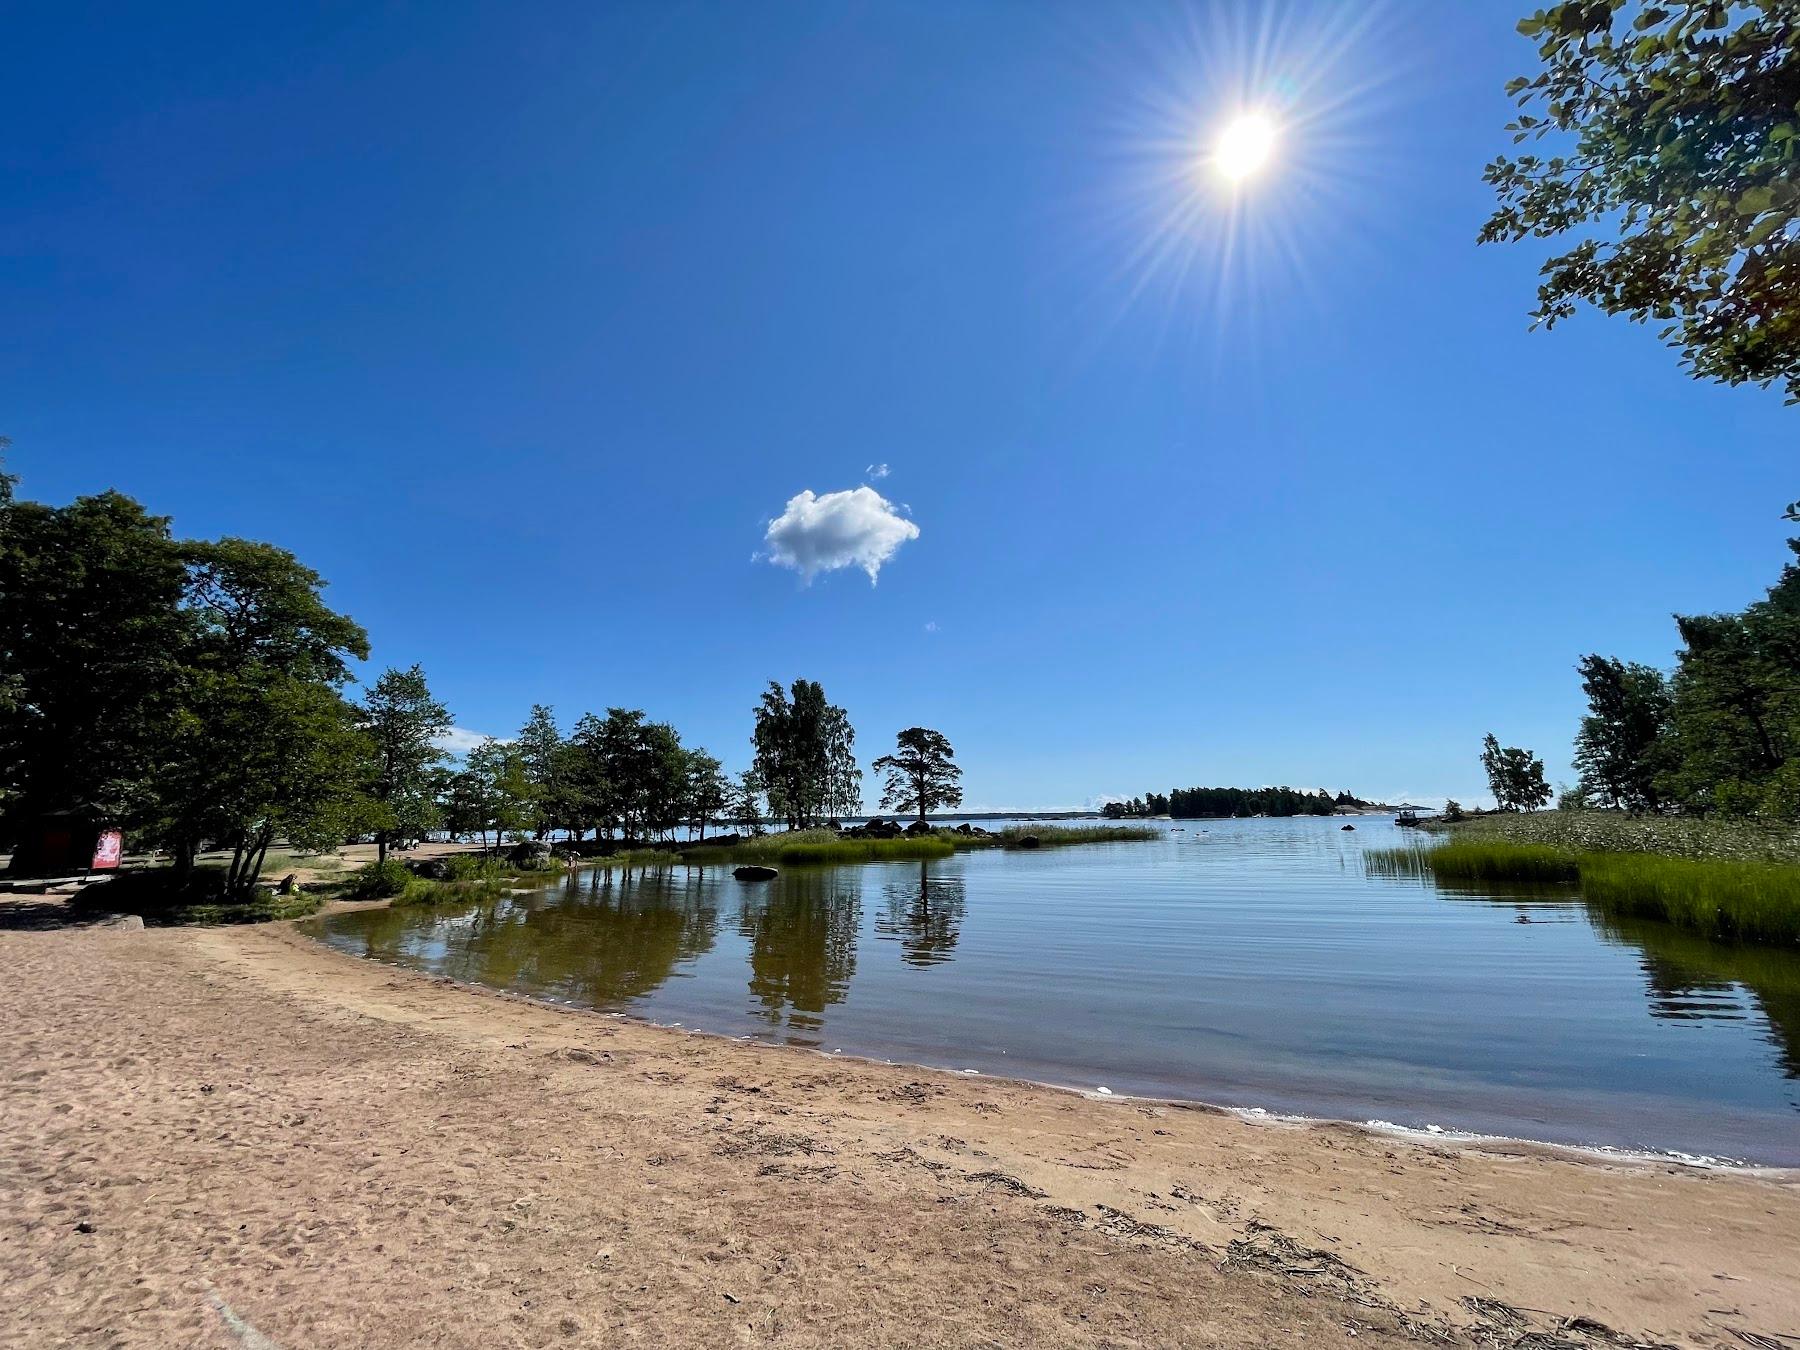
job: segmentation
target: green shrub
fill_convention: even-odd
[[[417,879],[401,861],[390,859],[383,862],[371,862],[354,873],[347,895],[360,900],[389,898],[403,895]]]

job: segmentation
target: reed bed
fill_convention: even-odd
[[[1638,817],[1622,811],[1593,810],[1526,812],[1503,812],[1474,817],[1455,824],[1432,823],[1433,832],[1448,831],[1454,842],[1478,840],[1548,845],[1578,853],[1641,853],[1698,859],[1800,863],[1800,828],[1755,821],[1646,815]]]
[[[1364,860],[1371,875],[1391,876],[1428,875],[1441,882],[1525,883],[1579,883],[1582,898],[1602,912],[1663,921],[1719,940],[1772,945],[1800,945],[1800,866],[1775,862],[1675,857],[1641,852],[1577,851],[1546,845],[1458,839],[1435,848],[1407,848],[1371,851]]]
[[[1579,862],[1583,897],[1607,912],[1659,919],[1724,940],[1777,945],[1800,945],[1800,868],[1776,863],[1732,861],[1700,861],[1643,854],[1594,854],[1584,854]]]

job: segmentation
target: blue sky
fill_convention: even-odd
[[[1780,570],[1796,417],[1776,392],[1695,384],[1648,330],[1588,313],[1548,334],[1527,331],[1537,253],[1474,245],[1490,199],[1480,168],[1506,146],[1504,80],[1532,66],[1515,4],[1250,5],[894,4],[36,6],[12,13],[0,97],[0,421],[26,494],[53,501],[117,485],[197,536],[264,537],[299,552],[373,636],[375,667],[420,661],[463,728],[507,734],[541,700],[571,722],[583,709],[640,705],[741,768],[763,683],[815,677],[851,714],[867,759],[907,724],[937,726],[958,746],[971,807],[1055,808],[1172,785],[1289,783],[1396,796],[1481,796],[1480,736],[1536,747],[1561,779],[1581,701],[1572,664],[1587,649],[1665,663],[1675,643],[1669,613],[1740,607]],[[1198,164],[1223,119],[1254,103],[1282,126],[1275,164],[1234,199]],[[773,544],[764,535],[796,495],[871,490],[799,510]],[[886,563],[802,575],[781,563],[869,557]]]

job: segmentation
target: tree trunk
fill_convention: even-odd
[[[377,858],[378,864],[383,863],[387,860],[389,844],[389,834],[385,829],[377,832],[376,841],[378,853]]]

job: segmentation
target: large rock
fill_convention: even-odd
[[[508,859],[514,866],[531,867],[541,867],[552,861],[552,848],[548,842],[537,840],[526,840],[515,844],[508,854]]]
[[[863,825],[843,832],[846,837],[860,838],[883,839],[898,837],[904,832],[897,823],[875,817]]]
[[[915,821],[906,827],[904,833],[908,836],[916,837],[932,834],[932,827],[925,821]]]
[[[737,880],[747,882],[772,880],[780,874],[776,868],[762,865],[743,865],[734,869],[733,875]]]
[[[1016,839],[1016,846],[1025,849],[1035,849],[1040,847],[1041,841],[1036,834],[1026,834]]]
[[[414,875],[428,880],[439,881],[446,881],[450,879],[450,868],[447,859],[441,858],[407,860],[405,866]]]

